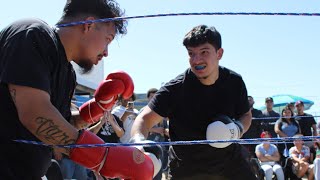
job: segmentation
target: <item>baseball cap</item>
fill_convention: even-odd
[[[265,138],[267,135],[269,139],[270,138],[273,136],[267,131],[265,131],[261,133],[260,136],[261,138]]]
[[[295,106],[300,105],[300,104],[303,105],[305,104],[301,101],[297,101],[295,104]]]
[[[271,97],[267,97],[265,100],[265,102],[272,101],[273,103],[273,98]]]

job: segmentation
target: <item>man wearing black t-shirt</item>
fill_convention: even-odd
[[[252,96],[248,96],[248,99],[249,105],[253,119],[251,123],[251,125],[247,132],[243,134],[243,139],[248,139],[259,138],[261,133],[262,133],[261,124],[261,117],[263,116],[262,111],[254,108],[253,106],[255,102]],[[243,145],[248,149],[249,153],[249,157],[255,157],[255,148],[256,144],[245,144],[247,145]]]
[[[270,132],[272,137],[277,137],[277,134],[276,134],[274,129],[275,123],[280,117],[280,114],[276,112],[273,110],[274,102],[272,97],[267,97],[266,99],[265,97],[265,102],[266,108],[262,113],[264,118],[266,119],[261,119],[261,129],[262,127],[263,131],[267,131]]]
[[[79,130],[70,124],[71,115],[70,106],[76,83],[75,73],[70,62],[74,61],[86,72],[108,55],[108,46],[113,40],[117,34],[125,34],[127,25],[122,21],[115,21],[95,23],[89,23],[93,20],[118,17],[122,16],[122,12],[117,3],[111,0],[68,0],[58,25],[69,24],[69,26],[57,28],[53,28],[41,20],[35,19],[27,19],[14,22],[0,31],[0,114],[1,118],[0,135],[0,179],[13,180],[21,179],[26,180],[39,180],[46,172],[51,163],[52,153],[52,147],[14,142],[13,140],[20,140],[41,141],[46,144],[56,145],[79,144],[104,144],[103,140],[87,130]],[[139,177],[152,177],[153,171],[152,161],[146,158],[144,153],[133,147],[100,147],[98,148],[57,148],[72,160],[105,176],[110,177],[120,176],[124,178],[143,179]],[[114,73],[100,84],[98,88],[101,101],[90,100],[80,107],[80,114],[74,121],[81,124],[92,123],[102,115],[106,108],[113,106],[118,96],[126,93],[126,97],[133,93],[133,81],[125,72]],[[144,159],[137,164],[137,159],[131,155],[132,153]],[[88,23],[73,25],[68,23],[86,21]],[[89,109],[87,114],[81,109]],[[135,169],[130,172],[126,169]],[[92,104],[91,109],[88,105]],[[113,82],[114,86],[110,87]]]
[[[308,114],[304,112],[304,103],[301,101],[297,101],[295,104],[295,106],[297,110],[297,117],[294,119],[298,121],[301,129],[301,134],[303,134],[303,136],[317,136],[317,129],[316,124],[317,124],[314,118],[311,114]]]
[[[166,84],[156,93],[154,97],[137,117],[132,129],[132,137],[142,137],[147,135],[150,128],[161,121],[164,117],[168,117],[170,121],[169,130],[171,141],[181,141],[227,139],[236,139],[240,138],[242,134],[248,130],[252,118],[248,103],[246,86],[240,75],[226,68],[219,65],[219,61],[222,57],[223,53],[221,46],[221,37],[219,32],[213,27],[208,27],[203,24],[192,29],[185,37],[183,43],[187,50],[189,55],[190,68]],[[170,164],[171,175],[173,180],[181,179],[185,180],[212,179],[256,179],[249,166],[241,154],[242,149],[240,145],[235,143],[213,143],[209,145],[180,145],[174,146],[175,159]]]

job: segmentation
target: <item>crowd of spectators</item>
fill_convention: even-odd
[[[284,141],[273,144],[269,142],[264,142],[260,144],[245,144],[244,146],[248,153],[248,159],[257,158],[260,167],[264,172],[263,178],[269,180],[276,176],[277,179],[282,179],[290,177],[294,177],[298,179],[304,176],[310,179],[320,179],[319,172],[319,164],[320,147],[317,140],[311,140],[307,141],[297,140],[293,141]],[[274,110],[274,102],[272,97],[265,98],[265,103],[266,109],[262,111],[254,108],[253,106],[255,102],[252,96],[248,96],[248,100],[251,110],[253,119],[249,130],[243,135],[242,139],[269,138],[281,138],[290,137],[313,136],[317,136],[320,129],[317,128],[317,123],[312,115],[305,112],[304,103],[301,101],[293,102],[289,102],[279,113]]]

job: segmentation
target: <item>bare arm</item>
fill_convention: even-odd
[[[270,156],[271,155],[267,156],[265,157],[268,158],[270,162],[271,161],[279,161],[280,159],[280,155],[278,151],[275,152]]]
[[[313,136],[318,136],[316,124],[313,124],[312,126],[313,132]]]
[[[109,112],[108,113],[108,114],[106,118],[105,117],[106,121],[108,121],[114,130],[117,136],[120,138],[124,135],[125,132],[124,132],[123,128],[120,127],[113,115]]]
[[[242,115],[239,119],[242,124],[244,128],[243,130],[243,134],[248,130],[251,124],[252,118],[251,110],[249,110],[249,111]]]
[[[75,128],[79,130],[88,128],[90,125],[90,123],[84,121],[81,117],[79,111],[72,111],[71,121],[70,122]]]
[[[125,121],[128,117],[128,116],[132,115],[137,116],[137,114],[135,113],[133,108],[129,108],[127,107],[125,112],[123,114],[120,119],[122,122],[126,122]]]
[[[17,109],[19,119],[24,126],[34,135],[40,140],[46,144],[55,145],[59,145],[74,144],[78,136],[78,131],[71,124],[66,121],[58,110],[54,107],[50,101],[50,97],[48,93],[44,91],[37,89],[28,87],[9,84],[9,89],[13,100]],[[67,155],[69,155],[69,149],[66,148],[61,151]]]
[[[255,153],[258,159],[262,162],[271,161],[266,157],[265,156],[265,155],[258,151],[255,152]]]
[[[133,126],[131,130],[131,136],[135,135],[136,134],[143,134],[146,138],[151,128],[162,121],[163,117],[158,114],[152,110],[147,106],[143,109],[143,110],[136,118],[134,122]]]
[[[104,124],[106,122],[102,122],[102,120],[99,121],[95,124],[92,126],[88,128],[88,130],[95,134],[97,134],[101,128]]]
[[[276,123],[274,127],[275,132],[281,137],[289,137],[287,135],[280,130],[278,124]]]
[[[164,131],[166,130],[162,127],[154,127],[150,129],[150,132],[155,133],[157,133],[163,136],[164,136]]]

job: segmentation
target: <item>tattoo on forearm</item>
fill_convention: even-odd
[[[36,123],[39,125],[36,131],[36,135],[44,137],[47,140],[53,143],[54,144],[64,145],[67,144],[73,144],[77,141],[74,139],[70,139],[70,137],[64,132],[60,129],[58,125],[54,124],[53,120],[42,117],[39,117],[35,119]]]
[[[14,103],[16,104],[16,91],[17,90],[13,89],[11,90],[10,91],[11,97]]]

